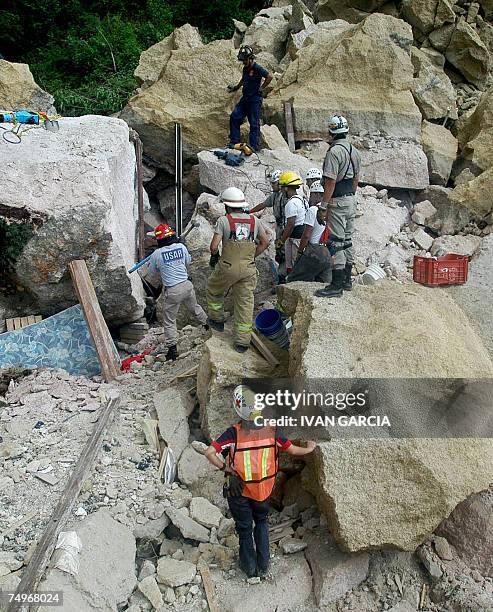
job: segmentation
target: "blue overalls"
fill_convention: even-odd
[[[267,70],[258,64],[254,63],[251,68],[244,66],[243,71],[242,82],[243,86],[242,97],[234,109],[230,116],[230,144],[233,145],[241,142],[240,127],[246,117],[250,125],[249,144],[255,150],[259,150],[260,130],[260,119],[263,99],[260,93],[261,80],[269,74]]]

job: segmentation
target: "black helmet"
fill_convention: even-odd
[[[244,45],[240,47],[237,57],[239,61],[243,61],[254,57],[254,53],[253,48],[247,45]]]

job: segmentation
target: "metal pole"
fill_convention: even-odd
[[[182,166],[182,141],[181,124],[175,122],[175,194],[176,228],[176,232],[178,236],[182,233],[183,229],[182,225],[183,221],[183,200],[182,183],[183,175]]]

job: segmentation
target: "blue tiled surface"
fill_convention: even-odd
[[[80,305],[76,305],[40,322],[15,331],[0,334],[0,368],[15,366],[35,369],[42,367],[62,368],[73,375],[95,376],[101,372],[95,349],[85,320]]]

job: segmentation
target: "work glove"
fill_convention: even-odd
[[[209,264],[210,267],[215,268],[216,264],[217,264],[220,258],[219,252],[215,252],[217,253],[211,253]]]
[[[229,476],[228,493],[230,497],[236,497],[241,496],[244,488],[244,483],[239,476],[233,474]]]
[[[275,247],[276,251],[282,250],[284,247],[284,242],[280,239],[276,239],[275,243]]]
[[[237,91],[238,89],[237,85],[233,85],[231,84],[227,86],[227,89],[229,93],[233,93]]]

